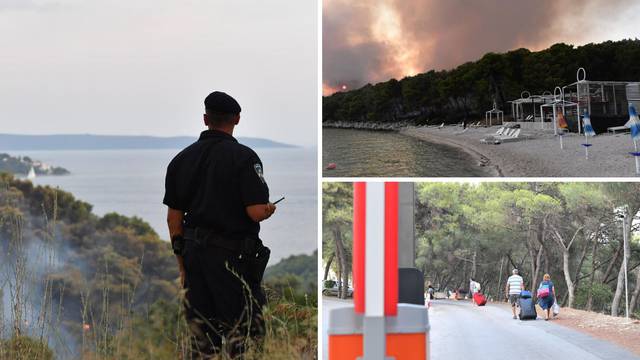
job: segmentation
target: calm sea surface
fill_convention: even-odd
[[[164,178],[167,164],[179,150],[109,150],[87,151],[7,151],[12,155],[26,155],[56,166],[61,166],[71,171],[71,176],[42,176],[35,179],[36,184],[51,185],[72,193],[77,198],[93,205],[94,212],[99,215],[111,212],[140,217],[150,223],[163,240],[169,238],[166,225],[166,207],[162,203],[164,192]],[[317,186],[316,149],[295,148],[289,149],[256,149],[264,164],[264,174],[270,188],[271,200],[274,201],[285,195],[285,200],[278,204],[278,209],[274,217],[262,223],[261,239],[272,249],[271,264],[288,255],[313,252],[317,247]]]
[[[323,176],[328,177],[462,177],[487,176],[487,171],[478,165],[468,154],[443,145],[433,144],[394,132],[323,128],[323,167],[330,163],[336,163],[338,167],[334,170],[323,170]]]

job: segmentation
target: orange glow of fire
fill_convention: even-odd
[[[328,85],[330,84],[323,83],[323,85],[322,92],[323,96],[328,96],[341,91],[345,91],[348,89],[347,85],[334,86]]]
[[[418,65],[419,53],[417,47],[412,45],[410,38],[404,31],[401,19],[397,12],[390,3],[381,2],[374,10],[374,20],[371,26],[371,33],[376,41],[382,43],[392,51],[388,52],[393,55],[391,61],[387,66],[387,71],[394,76],[400,78],[406,76],[411,76],[419,73],[420,66]]]

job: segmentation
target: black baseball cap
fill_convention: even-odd
[[[224,114],[238,114],[241,112],[241,108],[238,102],[234,98],[227,94],[223,92],[218,91],[214,91],[206,97],[204,101],[205,109],[208,111]]]

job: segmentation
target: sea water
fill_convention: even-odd
[[[39,185],[50,185],[72,193],[77,199],[93,204],[93,211],[98,215],[114,212],[129,216],[137,216],[148,222],[163,239],[169,238],[166,222],[166,206],[162,204],[164,192],[164,181],[167,164],[181,149],[159,149],[155,150],[29,151],[5,151],[14,156],[27,156],[51,165],[65,167],[72,174],[64,176],[40,176],[32,181]],[[272,251],[271,264],[289,255],[313,252],[317,247],[317,161],[315,148],[259,148],[255,150],[263,161],[265,178],[269,186],[272,202],[285,195],[286,199],[279,204],[275,215],[262,223],[261,238]]]
[[[323,176],[328,177],[466,177],[489,176],[488,170],[479,166],[476,161],[468,154],[451,147],[438,144],[434,144],[395,132],[341,129],[323,128],[323,168],[330,163],[336,163],[336,170],[323,170]]]

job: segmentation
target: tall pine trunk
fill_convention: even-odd
[[[561,249],[563,257],[563,273],[565,280],[567,288],[567,293],[568,301],[567,306],[571,308],[573,307],[575,287],[574,281],[572,280],[570,268],[569,266],[570,262],[570,250],[573,244],[576,239],[579,232],[583,230],[583,226],[580,226],[574,233],[570,241],[567,243],[562,236],[555,226],[549,225],[555,237],[557,242]],[[545,227],[546,225],[546,218],[545,220]]]
[[[568,293],[568,302],[567,306],[570,308],[573,308],[574,296],[575,285],[571,278],[571,273],[569,267],[569,258],[570,258],[568,249],[563,249],[563,271]]]
[[[330,270],[330,268],[335,257],[335,252],[333,252],[330,256],[326,264],[324,271],[323,280],[327,280],[328,275]]]
[[[595,268],[597,247],[598,243],[597,239],[594,239],[591,254],[591,271],[588,289],[586,308],[587,311],[591,311],[593,304],[593,286],[595,279],[595,274],[596,270]]]
[[[629,311],[631,315],[632,314],[638,304],[638,298],[640,295],[640,266],[638,266],[635,271],[636,278],[636,282],[635,289],[631,298]]]
[[[625,256],[628,264],[630,254],[629,241],[628,241],[625,247],[623,243],[623,260],[620,265],[617,282],[616,289],[613,299],[611,307],[611,316],[618,316],[619,314],[620,301],[621,301],[624,290],[624,284],[625,270],[624,266],[625,262]],[[631,222],[626,213],[625,212],[626,221],[626,225],[622,230],[629,236],[630,234],[630,228]],[[624,239],[624,233],[623,236]],[[626,238],[629,239],[629,237]]]
[[[336,229],[334,233],[335,237],[335,240],[338,252],[337,251],[338,260],[341,270],[340,279],[339,296],[342,300],[347,298],[348,290],[349,268],[348,269],[347,258],[346,253],[340,229]]]

